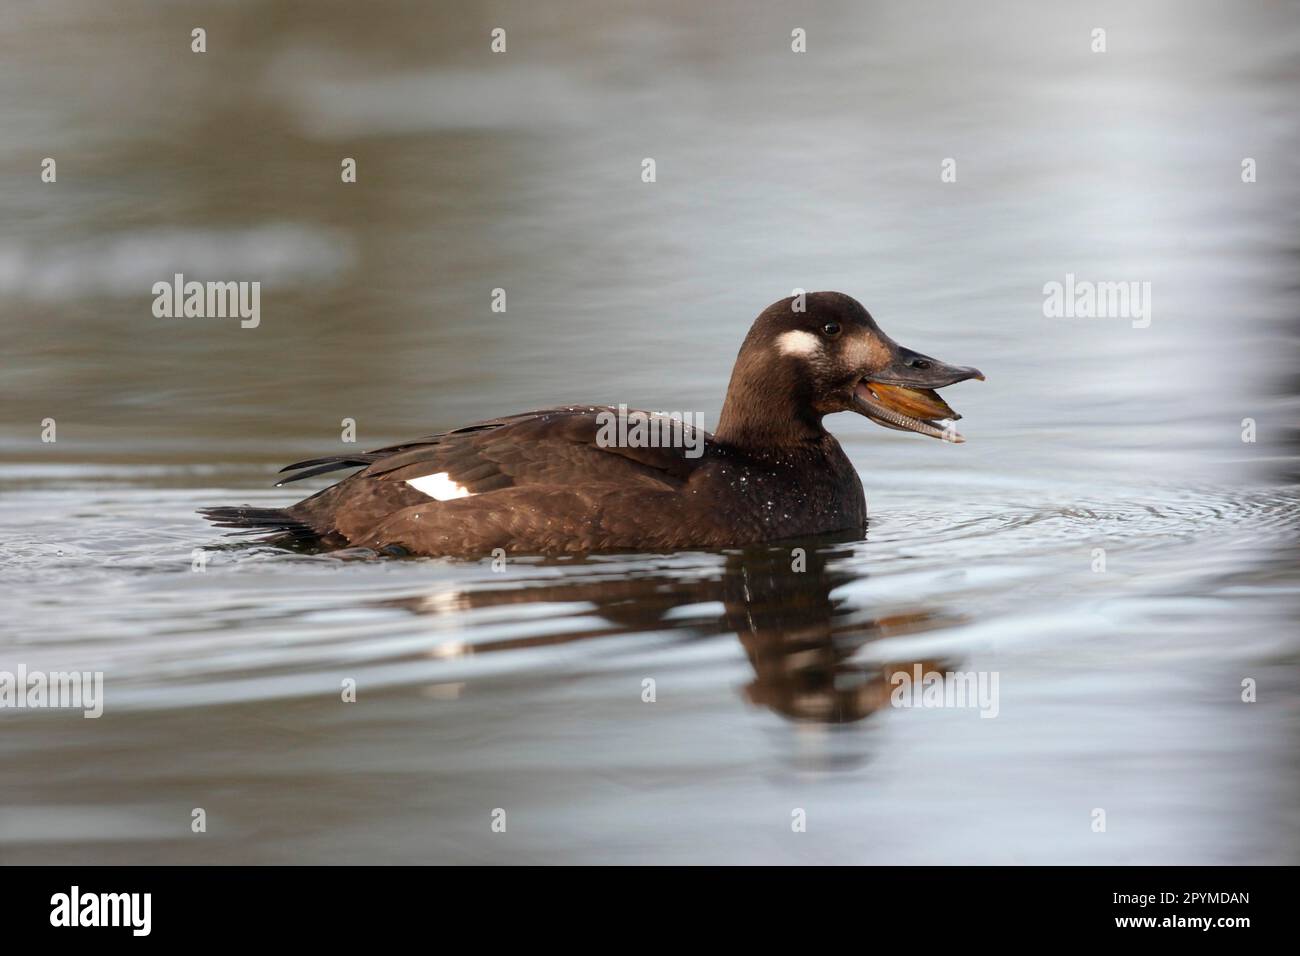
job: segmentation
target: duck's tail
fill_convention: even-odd
[[[319,537],[318,532],[308,524],[285,509],[261,508],[246,506],[224,506],[201,509],[197,512],[219,527],[239,529],[243,533],[251,534],[262,533],[284,535],[299,541],[311,540]]]

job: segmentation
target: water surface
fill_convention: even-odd
[[[103,670],[105,715],[0,710],[0,862],[393,862],[1294,863],[1300,855],[1295,760],[1297,470],[1295,453],[1297,21],[1280,5],[1101,5],[1076,15],[1029,5],[566,5],[567,14],[514,3],[439,7],[241,2],[206,11],[209,53],[188,52],[189,8],[127,3],[108,29],[94,3],[20,6],[4,28],[0,75],[0,353],[1,668]],[[754,314],[796,287],[853,293],[900,343],[988,374],[947,391],[969,443],[951,447],[843,415],[829,422],[862,474],[872,517],[866,540],[819,540],[741,551],[475,562],[296,553],[215,533],[193,511],[208,504],[287,505],[298,492],[270,487],[281,464],[341,450],[341,420],[354,418],[364,448],[549,403],[608,402],[717,414],[734,354]],[[154,319],[150,285],[174,274],[263,281],[263,322]],[[1065,277],[1152,283],[1152,321],[1044,318],[1042,287]],[[998,675],[998,711],[890,706],[888,675],[915,667]],[[41,185],[35,171],[44,155],[58,157],[59,182]],[[509,29],[508,54],[486,52],[495,25]],[[338,182],[343,156],[358,158],[358,183]],[[808,30],[809,53],[789,53],[792,27]],[[1107,27],[1108,52],[1090,53],[1089,30]],[[943,158],[957,158],[958,182],[938,181]],[[1258,182],[1241,182],[1241,158],[1257,159]],[[657,159],[658,182],[641,183],[642,158]]]

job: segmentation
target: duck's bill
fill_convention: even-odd
[[[854,390],[854,406],[859,413],[884,427],[913,432],[953,443],[966,441],[953,424],[961,418],[934,389],[969,379],[985,379],[978,369],[953,366],[901,349],[905,353],[895,365],[876,376],[860,380]]]

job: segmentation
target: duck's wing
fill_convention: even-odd
[[[297,472],[279,481],[279,485],[351,467],[363,468],[348,479],[374,479],[385,482],[415,482],[433,490],[432,497],[476,495],[511,487],[531,485],[572,486],[613,482],[643,484],[669,491],[681,487],[694,471],[711,436],[688,425],[658,417],[660,431],[679,440],[676,447],[633,447],[619,441],[616,409],[600,406],[565,406],[494,419],[417,440],[372,451],[305,460],[288,466],[281,472]],[[652,413],[625,410],[629,422]]]
[[[626,501],[618,530],[636,530],[638,516],[653,500],[661,505],[682,500],[678,494],[702,460],[708,433],[687,429],[678,447],[636,447],[619,439],[615,409],[597,406],[567,406],[491,420],[389,448],[298,463],[288,469],[306,476],[353,466],[362,469],[286,509],[285,514],[323,538],[337,535],[352,543],[381,548],[397,542],[412,553],[438,554],[483,552],[497,546],[532,551],[605,548],[617,543],[614,532],[603,527],[602,513],[616,501]],[[637,414],[623,410],[629,421]]]

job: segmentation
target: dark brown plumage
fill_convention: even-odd
[[[821,425],[824,415],[851,409],[886,426],[961,441],[954,431],[938,427],[929,415],[957,417],[931,389],[981,375],[976,369],[955,367],[902,348],[882,333],[860,303],[840,293],[823,292],[777,302],[757,317],[740,351],[716,432],[710,436],[685,427],[683,447],[634,447],[609,443],[608,422],[619,410],[604,406],[564,406],[495,419],[384,449],[301,461],[284,470],[298,472],[280,484],[351,467],[361,470],[286,509],[212,508],[203,513],[220,526],[284,535],[329,547],[358,546],[385,552],[430,555],[480,555],[501,549],[508,553],[574,553],[617,550],[655,551],[733,547],[800,536],[866,528],[866,507],[861,482],[836,440]]]

